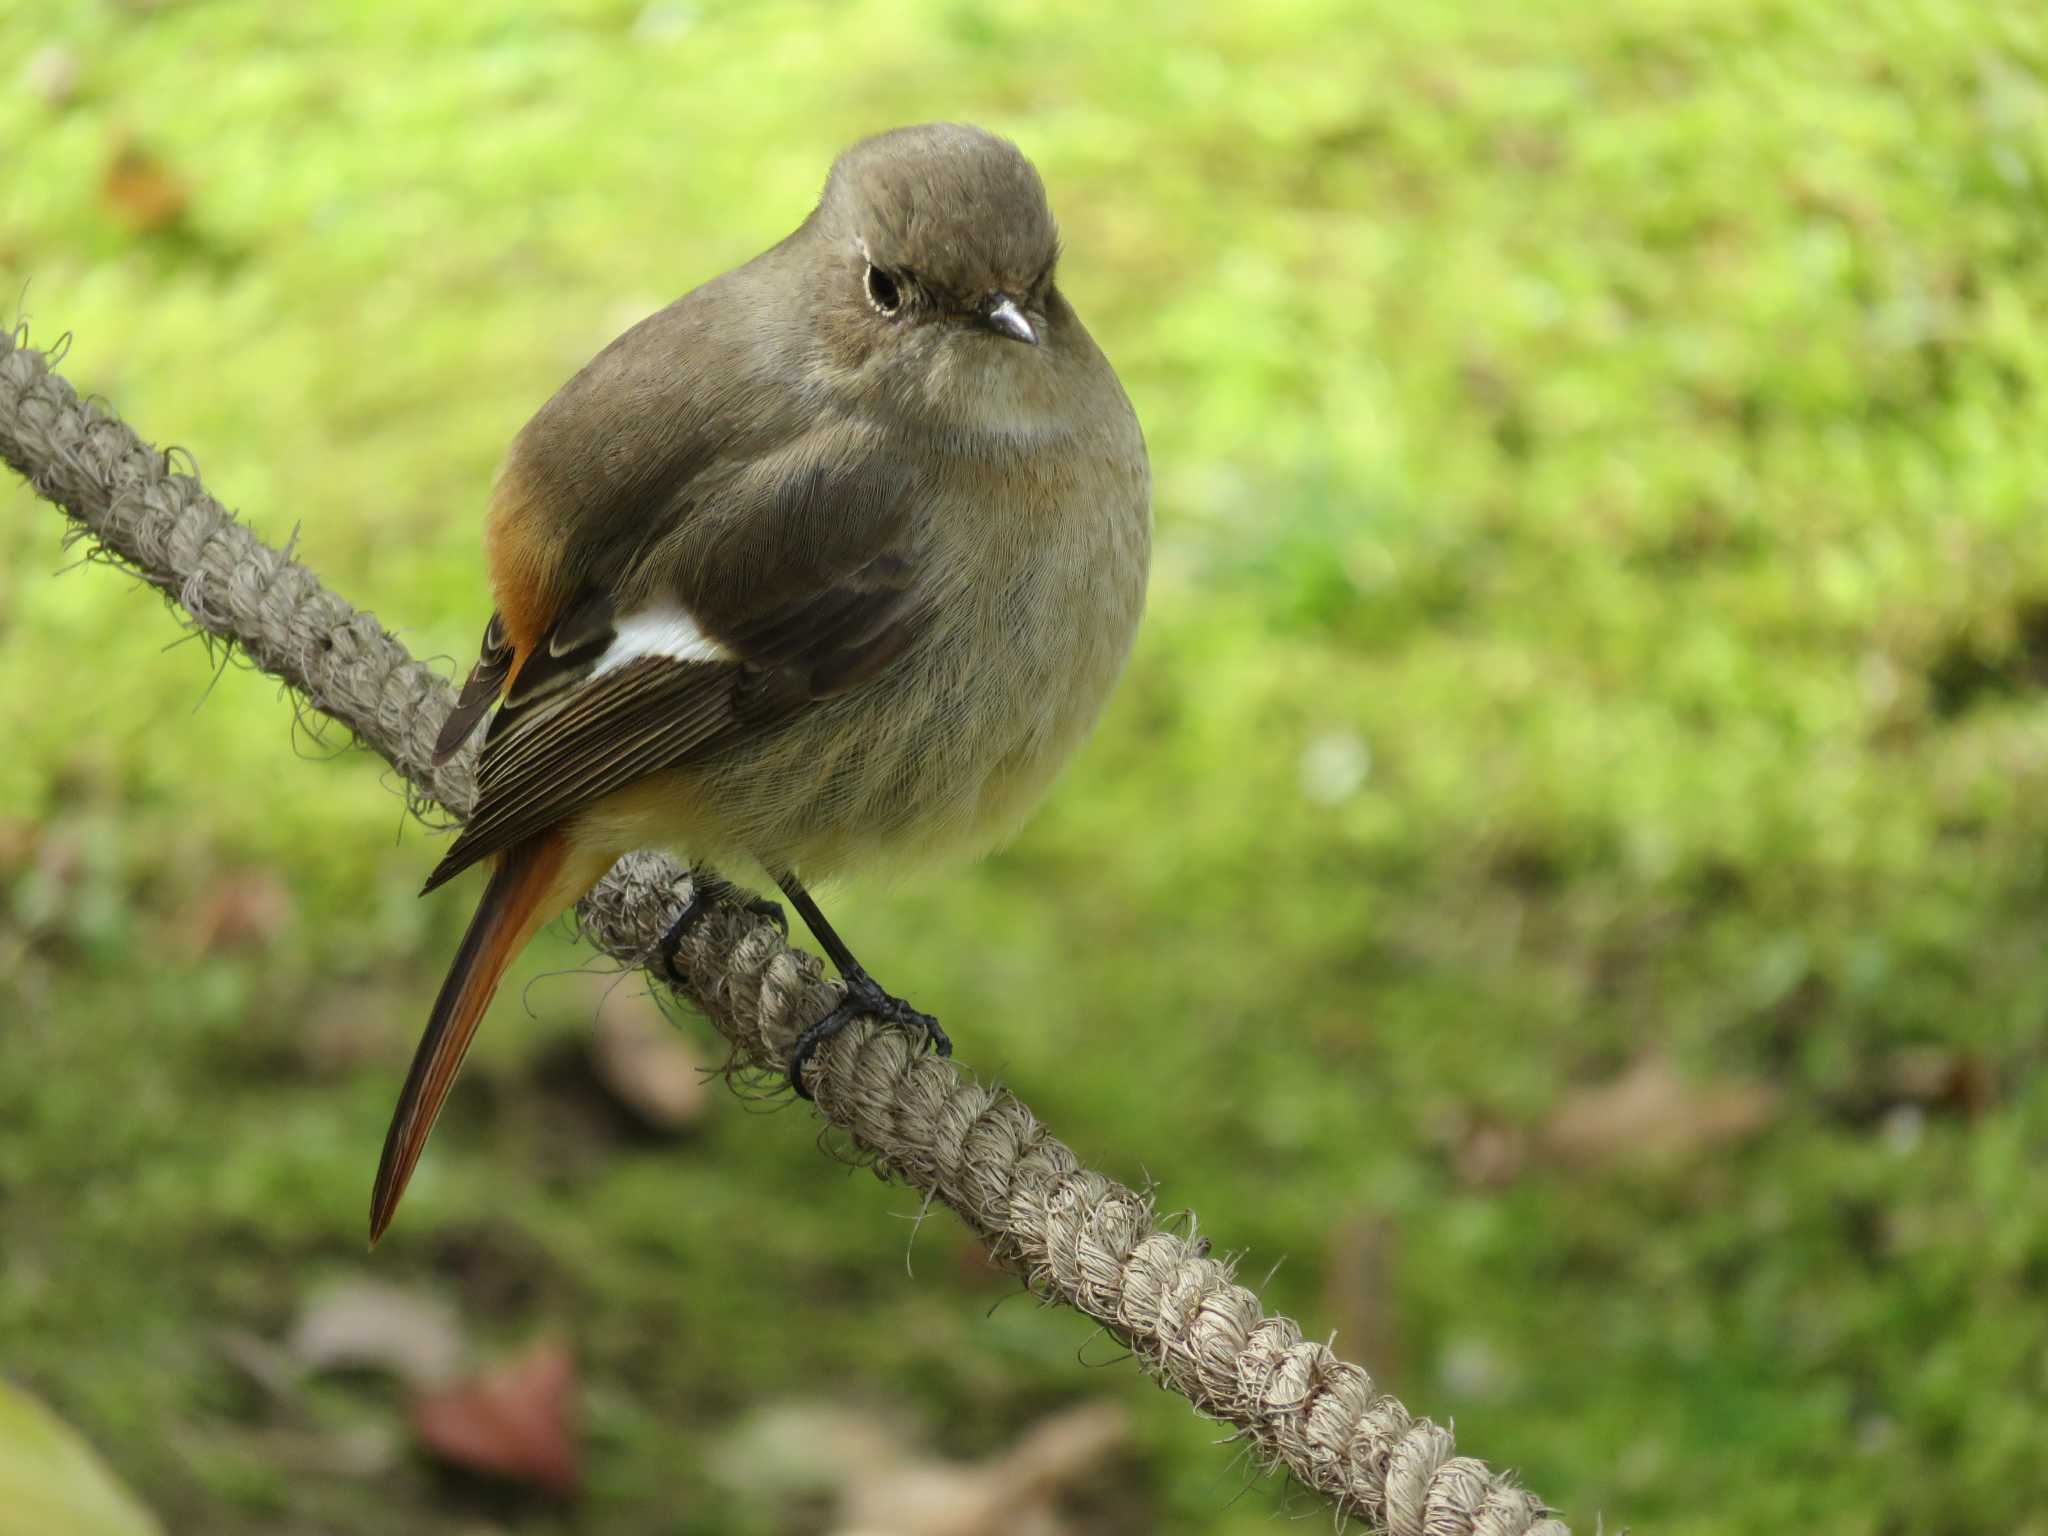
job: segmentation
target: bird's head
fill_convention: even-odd
[[[1069,315],[1053,284],[1059,249],[1056,227],[1038,173],[1013,143],[973,126],[945,123],[897,129],[862,141],[838,157],[812,220],[822,270],[821,314],[833,353],[845,363],[982,393],[1012,394],[1053,365]]]

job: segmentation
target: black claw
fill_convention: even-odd
[[[708,865],[692,867],[691,895],[682,912],[657,946],[671,974],[680,978],[682,974],[675,966],[676,950],[688,931],[716,906],[733,903],[737,897],[746,897],[737,903],[742,909],[775,925],[786,940],[789,933],[788,921],[782,906],[773,900],[743,892]]]
[[[723,881],[693,876],[690,896],[676,920],[667,931],[657,947],[669,975],[678,980],[686,979],[676,964],[676,952],[683,938],[717,903]]]
[[[744,910],[764,919],[777,927],[785,941],[789,936],[789,925],[787,916],[781,904],[765,897],[754,896],[742,904]]]
[[[895,1028],[922,1033],[924,1040],[941,1057],[951,1056],[952,1044],[935,1017],[884,991],[865,971],[857,969],[843,978],[846,992],[838,1006],[799,1036],[792,1051],[787,1078],[797,1096],[807,1100],[813,1097],[804,1084],[803,1071],[814,1051],[858,1016],[872,1016]]]

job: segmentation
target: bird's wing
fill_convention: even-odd
[[[487,647],[476,676],[509,679],[477,765],[477,799],[469,821],[427,883],[427,889],[647,775],[709,754],[874,677],[910,647],[932,612],[934,592],[913,538],[914,478],[886,460],[795,455],[765,470],[728,479],[725,491],[649,543],[647,553],[609,582],[586,586],[559,609],[535,643],[500,667]],[[473,678],[457,711],[472,707]]]
[[[506,630],[502,614],[494,611],[485,630],[478,657],[458,696],[457,702],[437,738],[432,760],[437,767],[447,762],[466,742],[503,691],[514,660],[514,649]]]

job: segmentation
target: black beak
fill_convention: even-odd
[[[1035,346],[1039,341],[1038,334],[1012,297],[999,294],[983,308],[983,321],[989,328],[1006,337]]]

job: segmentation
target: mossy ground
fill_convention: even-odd
[[[1108,6],[997,4],[111,5],[30,0],[1,24],[0,289],[140,431],[191,451],[216,493],[427,652],[467,658],[484,615],[476,524],[497,454],[550,390],[624,324],[793,226],[838,146],[880,125],[958,115],[1016,135],[1046,174],[1068,243],[1064,282],[1137,402],[1157,471],[1159,559],[1144,639],[1101,732],[1015,848],[972,871],[838,895],[857,949],[1102,1167],[1158,1181],[1314,1331],[1363,1314],[1389,1385],[1594,1530],[2048,1533],[2048,707],[2048,27],[2024,4],[1752,0]],[[773,1531],[794,1517],[714,1475],[727,1426],[790,1395],[908,1406],[949,1454],[982,1452],[1077,1394],[1116,1394],[1139,1416],[1134,1449],[1091,1496],[1094,1527],[1264,1532],[1288,1509],[1175,1401],[1149,1390],[1071,1315],[1008,1303],[944,1216],[818,1157],[811,1120],[720,1096],[684,1146],[640,1143],[563,1081],[592,1009],[567,939],[539,944],[492,1018],[392,1241],[364,1258],[365,1192],[399,1072],[464,917],[465,893],[414,899],[435,851],[367,755],[309,750],[272,684],[183,646],[154,596],[104,568],[65,573],[56,515],[14,486],[0,497],[0,1370],[47,1397],[179,1531]],[[566,1335],[582,1367],[590,1478],[579,1503],[535,1506],[404,1466],[368,1482],[309,1458],[221,1341],[279,1335],[313,1287],[365,1271],[451,1294],[488,1347]],[[1653,1050],[1690,1080],[1761,1079],[1776,1091],[1765,1131],[1669,1159],[1470,1154],[1540,1142],[1559,1106]],[[190,193],[171,223],[104,179],[127,143]],[[389,1390],[353,1379],[319,1388],[321,1426],[388,1421]],[[1924,1047],[1980,1085],[1963,1096],[1899,1097],[1896,1065]],[[78,66],[64,102],[21,72],[52,44]],[[1365,1301],[1346,1254],[1365,1229],[1385,1274]]]

